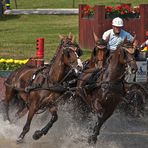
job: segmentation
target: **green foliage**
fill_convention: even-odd
[[[76,15],[25,15],[21,15],[17,16],[6,16],[0,20],[2,28],[0,28],[0,39],[1,37],[0,43],[0,47],[1,55],[0,53],[1,58],[5,57],[6,58],[20,59],[24,58],[28,58],[35,55],[36,49],[36,38],[43,37],[45,40],[44,46],[45,55],[45,59],[48,60],[53,56],[57,47],[60,42],[59,36],[60,34],[64,35],[68,35],[70,31],[71,32],[76,36],[78,36],[78,16]],[[78,40],[78,37],[76,37],[76,40]]]
[[[29,60],[20,60],[6,59],[0,59],[0,70],[13,70],[17,69],[27,62]]]
[[[129,0],[15,0],[17,1],[18,9],[31,9],[35,8],[33,9],[40,8],[72,8],[74,6],[76,8],[78,8],[78,5],[81,4],[88,4],[93,6],[94,5],[117,5],[123,3],[132,3],[133,5],[137,5],[141,3],[148,3],[148,0],[131,0],[133,1]],[[11,0],[12,6],[12,8],[15,8],[15,1],[13,0]]]

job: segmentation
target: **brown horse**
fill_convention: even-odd
[[[93,131],[93,135],[89,137],[89,143],[96,143],[97,139],[98,134],[99,136],[100,129],[103,124],[113,113],[113,112],[120,101],[121,101],[124,94],[124,85],[123,85],[125,70],[127,64],[131,67],[133,73],[135,73],[137,69],[136,61],[135,60],[134,53],[135,51],[132,43],[125,41],[125,42],[118,46],[117,50],[115,51],[113,55],[109,57],[107,66],[106,64],[105,66],[105,70],[103,70],[101,74],[98,78],[95,84],[96,86],[93,90],[89,91],[85,90],[87,95],[83,101],[90,107],[92,111],[96,113],[98,116],[98,121],[95,126]],[[78,85],[77,85],[79,88],[80,81],[78,81]]]
[[[106,59],[107,43],[107,41],[100,38],[100,39],[97,37],[95,33],[93,33],[95,42],[95,46],[93,50],[92,51],[90,59],[89,59],[82,63],[85,63],[83,64],[84,66],[83,70],[79,78],[81,81],[82,86],[83,84],[83,82],[91,76],[93,72],[99,69],[102,69]]]
[[[17,142],[22,142],[27,132],[29,131],[31,122],[34,115],[39,110],[47,107],[52,115],[51,119],[44,128],[39,131],[36,131],[33,136],[35,140],[40,138],[42,135],[46,135],[48,131],[52,126],[54,122],[58,119],[57,110],[57,103],[60,96],[65,90],[63,87],[59,87],[58,91],[56,86],[60,86],[61,83],[66,75],[65,71],[67,71],[66,69],[70,67],[71,68],[76,69],[78,66],[78,56],[76,52],[77,48],[74,43],[72,39],[61,37],[61,43],[58,48],[54,57],[50,65],[50,69],[45,71],[45,73],[43,71],[43,74],[37,74],[33,79],[32,86],[39,84],[43,86],[44,87],[37,87],[32,89],[26,93],[25,91],[21,90],[20,89],[21,83],[26,81],[32,72],[28,71],[24,72],[18,80],[15,87],[16,91],[18,86],[18,92],[19,96],[25,101],[27,105],[29,110],[27,120],[22,132],[19,137],[18,136]],[[10,97],[9,97],[4,100],[7,102],[9,102]],[[47,77],[44,76],[46,72]],[[46,81],[48,83],[45,83],[45,79]]]
[[[84,62],[86,63],[82,72],[78,78],[78,85],[76,85],[80,88],[83,88],[87,83],[88,82],[89,84],[89,80],[90,81],[96,77],[97,77],[98,72],[102,70],[106,60],[107,46],[107,42],[105,40],[101,39],[99,39],[94,33],[95,45],[95,46],[93,50],[92,51],[90,59]],[[77,92],[80,97],[85,97],[85,89],[78,89],[78,91]],[[93,81],[95,81],[94,79]],[[94,76],[95,74],[95,77]]]
[[[10,86],[12,87],[10,88],[15,88],[14,87],[13,83],[14,85],[15,83],[21,75],[23,73],[28,70],[37,69],[38,68],[37,63],[38,60],[41,60],[37,57],[32,57],[27,61],[28,62],[24,64],[24,65],[17,69],[11,72],[9,76],[6,80],[5,83],[7,86],[5,87]],[[12,96],[10,96],[15,98],[17,96],[16,93],[12,93],[11,92]],[[12,90],[12,92],[14,92],[13,89]]]
[[[9,77],[6,79],[4,83],[6,87],[6,94],[5,92],[6,98],[7,98],[9,94],[9,97],[18,99],[19,100],[17,97],[17,91],[13,88],[15,88],[15,84],[20,76],[26,71],[29,71],[27,70],[32,71],[34,69],[38,70],[37,69],[37,65],[36,63],[38,59],[37,57],[33,57],[29,58],[29,59],[26,64],[25,64],[19,68],[10,73]],[[4,112],[4,120],[5,120],[9,119],[7,117],[7,111],[4,111],[8,109],[7,102],[5,105],[5,100],[1,100],[3,101],[1,102],[3,106]],[[22,104],[20,110],[19,108],[18,114],[22,109],[22,108],[25,104],[24,105],[22,101],[20,101],[19,104],[21,103]],[[10,100],[12,99],[7,99],[9,100]]]
[[[11,73],[7,79],[6,82],[7,83],[11,84],[17,80],[22,73],[24,73],[24,71],[26,71],[28,69],[36,68],[37,66],[36,65],[36,61],[39,59],[36,57],[33,57],[29,58],[29,59],[26,64],[25,64],[19,68],[15,70],[12,72]]]
[[[13,99],[11,98],[16,98],[16,101],[20,103],[19,104],[21,103],[21,105],[17,113],[16,112],[16,117],[19,118],[23,116],[27,111],[26,103],[21,99],[19,94],[18,92],[23,90],[28,86],[30,85],[31,81],[36,74],[40,73],[44,70],[47,71],[49,70],[51,65],[52,65],[52,59],[50,63],[47,67],[45,66],[41,67],[37,67],[36,64],[35,64],[38,59],[36,58],[30,58],[27,63],[20,68],[11,73],[5,82],[6,90],[6,96],[4,100],[3,99],[4,116],[4,120],[9,120],[8,112],[9,104],[9,102]],[[74,40],[74,37],[70,32],[69,35],[64,37],[65,36],[59,36],[61,41],[59,47],[62,46],[60,47],[66,48],[70,47],[71,48],[75,48],[78,56],[81,56],[82,52],[78,45]],[[26,78],[24,79],[22,79],[22,77],[24,74]],[[67,69],[68,71],[68,68]]]

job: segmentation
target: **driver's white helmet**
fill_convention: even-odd
[[[121,18],[117,17],[112,20],[112,25],[116,27],[123,27],[123,20]]]

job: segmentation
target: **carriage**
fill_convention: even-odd
[[[128,73],[126,76],[125,80],[126,90],[127,94],[124,101],[122,105],[123,105],[124,110],[126,113],[127,114],[133,117],[144,116],[145,113],[148,108],[148,65],[147,52],[141,52],[138,57],[136,62],[138,67],[137,73],[136,74],[132,74]]]

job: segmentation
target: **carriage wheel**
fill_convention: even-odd
[[[146,96],[143,90],[141,88],[140,89],[138,85],[133,85],[135,86],[130,87],[127,92],[126,94],[124,103],[123,103],[126,115],[128,115],[134,117],[142,117],[144,114],[145,102]]]

